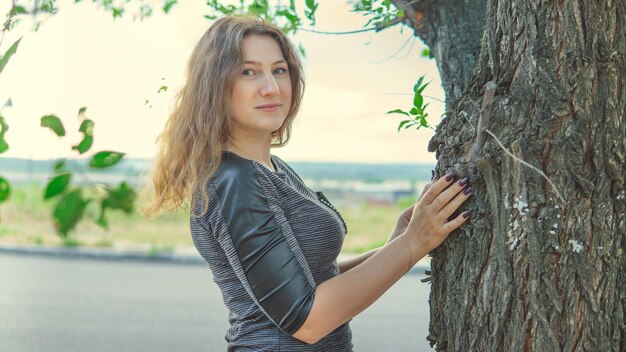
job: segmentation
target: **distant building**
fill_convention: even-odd
[[[406,198],[417,198],[416,189],[421,189],[427,182],[413,181],[388,181],[377,183],[369,183],[358,180],[343,181],[333,180],[305,180],[308,186],[315,190],[320,190],[326,194],[330,200],[339,204],[344,203],[365,202],[371,204],[395,204],[399,199]]]

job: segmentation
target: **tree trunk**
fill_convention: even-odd
[[[405,10],[407,20],[407,24],[413,28],[415,35],[422,39],[429,47],[431,56],[436,59],[446,97],[447,104],[446,108],[450,109],[451,104],[460,97],[476,64],[480,52],[486,9],[486,0],[448,0],[444,1],[432,0],[397,0],[393,2],[397,8]]]
[[[625,178],[626,134],[626,0],[589,1],[488,0],[482,44],[471,78],[463,82],[464,74],[447,71],[447,62],[439,62],[444,87],[463,87],[458,99],[448,102],[448,111],[429,147],[438,157],[437,174],[443,175],[450,171],[469,176],[475,194],[466,207],[472,214],[469,221],[432,254],[432,275],[430,341],[440,351],[626,351],[626,257],[624,253],[626,226]],[[439,59],[465,57],[454,45],[440,46],[436,36],[429,45]],[[437,16],[424,20],[440,32],[450,33],[463,26]],[[443,13],[449,3],[432,0],[419,2],[431,4],[431,13]],[[454,88],[445,91],[449,99],[459,91]],[[470,59],[461,71],[466,74]],[[454,16],[457,22],[466,18]]]

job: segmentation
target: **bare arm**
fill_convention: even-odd
[[[342,274],[359,265],[372,256],[383,247],[379,248],[373,249],[356,257],[348,259],[338,263],[340,274]]]
[[[452,214],[470,195],[463,192],[465,184],[461,185],[457,182],[451,184],[453,179],[442,179],[436,181],[413,208],[410,222],[404,232],[385,246],[379,249],[360,264],[321,284],[316,288],[314,302],[306,320],[293,337],[310,344],[316,342],[364,310],[374,302],[407,272],[424,256],[443,242],[451,231],[457,228],[466,220],[469,213],[464,213],[451,221],[447,220]]]
[[[399,236],[406,231],[408,225],[411,219],[413,211],[413,205],[401,213],[398,219],[395,227],[385,244],[387,244]],[[373,249],[356,257],[338,263],[340,274],[342,274],[359,265],[369,258],[371,257],[383,247],[378,247],[380,248]],[[423,194],[430,188],[431,183],[427,184],[422,193]]]

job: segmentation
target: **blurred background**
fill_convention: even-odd
[[[210,24],[203,16],[207,11],[203,1],[178,2],[168,13],[157,11],[144,20],[133,19],[131,7],[124,16],[114,18],[109,12],[91,2],[57,1],[58,12],[41,21],[36,32],[32,30],[35,22],[24,19],[4,35],[1,52],[21,36],[20,46],[0,76],[0,101],[11,100],[11,106],[3,108],[2,114],[9,128],[3,137],[10,148],[0,156],[0,174],[12,184],[11,200],[0,204],[0,243],[108,247],[136,245],[155,251],[190,245],[187,214],[183,211],[165,215],[155,221],[144,221],[134,210],[129,214],[111,210],[108,231],[95,224],[100,210],[94,202],[85,208],[85,220],[80,221],[67,238],[56,236],[51,214],[56,203],[42,200],[43,191],[54,175],[54,164],[63,158],[74,172],[71,184],[84,185],[87,195],[95,185],[114,185],[124,181],[137,188],[146,181],[145,175],[157,150],[155,140],[167,119],[173,96],[184,81],[185,65],[194,45]],[[395,26],[378,33],[368,32],[345,35],[323,34],[300,31],[290,38],[304,49],[306,88],[302,109],[295,123],[292,139],[287,146],[273,151],[299,171],[311,188],[323,191],[345,216],[350,229],[344,250],[357,253],[381,245],[391,229],[398,213],[414,201],[417,191],[428,181],[435,162],[434,155],[425,150],[433,131],[425,128],[396,131],[401,117],[385,112],[412,106],[414,82],[421,76],[431,82],[424,92],[432,125],[436,125],[443,110],[443,96],[434,60],[423,56],[424,46],[407,28]],[[316,18],[315,30],[339,32],[361,29],[367,19],[362,14],[353,12],[349,2],[320,0]],[[124,158],[113,167],[93,170],[87,167],[88,159],[70,148],[81,140],[77,111],[86,106],[85,116],[93,122],[93,149],[125,152]],[[41,126],[40,117],[54,113],[63,123],[67,135],[61,138]],[[9,12],[11,1],[3,1],[1,13]]]
[[[209,26],[205,1],[12,1],[0,0],[0,13],[7,13],[0,44],[0,121],[3,125],[0,142],[0,316],[0,351],[138,351],[207,350],[223,350],[227,312],[205,266],[192,268],[157,262],[91,261],[68,256],[66,250],[95,250],[113,253],[144,253],[148,258],[170,253],[199,257],[190,238],[188,211],[181,209],[148,221],[139,215],[135,191],[147,182],[146,174],[158,149],[155,140],[166,122],[174,95],[184,83],[185,65],[195,44]],[[327,0],[308,3],[318,4],[315,27],[306,21],[291,40],[303,50],[306,86],[303,104],[288,145],[272,151],[297,170],[311,189],[321,190],[342,214],[349,227],[341,256],[353,256],[384,244],[401,211],[411,205],[430,178],[436,159],[425,148],[434,131],[430,128],[398,130],[402,116],[386,112],[397,109],[409,111],[414,105],[416,81],[430,82],[423,92],[431,126],[439,124],[444,99],[435,62],[428,58],[427,49],[408,29],[395,25],[381,32],[337,33],[362,29],[368,19],[348,2]],[[407,277],[352,323],[357,351],[427,349],[428,287],[415,276]],[[56,258],[10,254],[16,248],[45,248],[59,254]],[[145,3],[154,6],[154,12],[142,20],[136,15]],[[115,4],[126,6],[123,14],[115,12]],[[34,7],[49,9],[31,17]],[[165,13],[163,5],[174,5]],[[89,129],[80,131],[87,120]]]

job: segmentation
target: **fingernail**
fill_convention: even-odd
[[[458,181],[458,184],[461,186],[465,186],[468,182],[468,177],[464,177],[464,178]]]
[[[463,218],[466,218],[470,216],[470,211],[466,211],[462,213]]]
[[[454,173],[451,173],[447,175],[445,179],[445,180],[449,182],[450,181],[455,177]]]
[[[473,190],[472,187],[468,187],[462,192],[466,195],[470,194]]]

